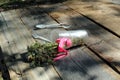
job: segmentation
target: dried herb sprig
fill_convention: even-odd
[[[82,45],[80,46],[84,45],[84,40],[79,38],[74,38],[76,39],[72,39],[72,46],[73,46]]]
[[[40,66],[45,64],[49,64],[53,63],[53,59],[55,58],[58,53],[57,48],[58,48],[58,44],[56,43],[49,43],[41,44],[37,42],[35,43],[27,48],[28,50],[27,58],[30,63],[31,61],[31,65],[34,66]],[[72,42],[73,45],[71,46],[82,45],[80,46],[84,45],[84,43],[82,39],[76,38],[77,39],[73,39]]]
[[[53,57],[54,59],[57,54],[58,54],[57,50],[58,44],[56,43],[51,43],[41,44],[37,42],[36,43],[32,44],[34,45],[28,46],[27,50],[28,48],[28,53],[27,57],[28,61],[30,61],[33,67],[34,66],[39,66],[45,64],[49,64],[53,63]]]

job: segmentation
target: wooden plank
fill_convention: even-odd
[[[119,74],[118,74],[115,72],[100,59],[98,58],[97,60],[96,58],[94,54],[95,53],[93,53],[85,47],[81,47],[83,48],[72,49],[74,50],[69,51],[69,55],[65,58],[57,62],[56,63],[55,68],[56,66],[56,69],[60,74],[61,75],[63,80],[93,80],[91,79],[96,80],[107,80],[105,79],[111,80],[115,80],[113,79],[117,80],[117,79],[119,80],[120,78]],[[107,70],[109,69],[109,71],[105,71]],[[105,67],[106,66],[108,67]]]
[[[24,41],[26,40],[22,37],[20,36],[22,36],[20,31],[21,30],[17,29],[18,24],[17,26],[17,23],[14,23],[18,21],[14,20],[13,16],[11,16],[15,14],[10,15],[12,14],[8,11],[4,12],[2,12],[2,14],[4,17],[8,28],[6,29],[9,30],[4,32],[6,32],[11,35],[8,37],[10,43],[14,43],[14,41],[19,41],[15,43],[18,44],[22,44],[17,46],[21,48],[21,51],[24,47],[25,49],[25,47],[24,43],[25,45]],[[23,38],[23,41],[19,40]],[[24,46],[23,46],[20,45],[24,45]],[[10,39],[11,39],[11,40],[10,41]]]
[[[6,67],[6,65],[4,61],[4,55],[3,57],[4,52],[2,51],[2,47],[1,46],[6,45],[4,44],[8,42],[7,41],[4,36],[3,31],[3,26],[4,24],[1,13],[0,12],[0,80],[7,79],[9,79],[10,78],[9,73]]]
[[[8,48],[8,50],[6,49],[3,50],[7,52],[5,57],[6,59],[6,63],[8,67],[10,70],[11,72],[11,69],[17,73],[19,73],[17,74],[21,73],[19,66],[19,61],[13,59],[11,62],[10,60],[9,62],[9,57],[10,59],[11,60],[12,57],[16,57],[17,54],[19,54],[19,51],[24,50],[28,47],[27,46],[25,42],[27,42],[25,38],[21,32],[23,28],[19,29],[21,28],[17,28],[23,26],[21,25],[20,25],[19,21],[18,21],[14,18],[16,17],[12,15],[14,14],[15,16],[15,13],[12,14],[12,12],[11,14],[12,10],[10,11],[2,12],[2,14],[4,18],[7,25],[6,30],[7,31],[4,31],[7,36],[8,41],[9,42],[7,46],[4,46],[4,48]],[[9,34],[10,36],[9,38],[8,36]]]
[[[54,68],[52,66],[45,67],[43,68],[43,67],[39,67],[39,68],[32,69],[32,70],[30,69],[31,72],[35,79],[35,80],[39,80],[39,78],[42,78],[43,80],[49,80],[49,79],[56,80],[57,78],[58,80],[60,79],[57,73],[55,72]],[[30,25],[31,23],[26,23],[26,22],[24,22],[23,18],[27,16],[21,17],[18,9],[17,12],[20,18],[21,18],[24,24]],[[48,21],[49,22],[49,18],[48,19],[46,14],[46,18],[45,18],[45,21]],[[34,19],[31,19],[29,20],[29,18],[28,19],[29,21],[32,21],[33,24],[34,24]],[[38,21],[39,21],[39,16],[36,15],[32,17],[36,17],[37,18],[38,17]],[[29,79],[33,80],[33,78],[32,77],[30,78]],[[30,29],[30,28],[28,28],[29,26],[26,26],[27,27],[27,29]],[[52,19],[50,22],[54,22]],[[39,73],[41,73],[41,76],[39,76]],[[32,15],[26,14],[30,16],[32,16]],[[33,9],[33,13],[34,13],[34,9]],[[28,72],[29,73],[29,71]],[[37,20],[36,21],[37,21]],[[45,33],[44,34],[45,34]],[[29,70],[29,69],[28,69]],[[27,77],[28,78],[28,77]]]
[[[43,79],[44,80],[50,80],[48,79],[57,80],[55,79],[59,80],[59,77],[53,68],[54,67],[49,66],[44,68],[43,67],[35,68],[32,70],[32,69],[29,65],[29,64],[24,62],[22,56],[22,55],[26,54],[23,52],[26,52],[26,48],[28,43],[27,44],[28,39],[33,38],[28,36],[31,34],[27,32],[30,32],[28,31],[27,30],[24,25],[20,22],[19,17],[20,16],[16,15],[15,11],[12,11],[8,12],[2,12],[3,16],[4,16],[7,24],[9,28],[5,28],[8,30],[12,28],[13,30],[14,28],[13,32],[12,29],[9,34],[13,36],[9,38],[10,37],[6,37],[9,39],[7,40],[13,39],[14,41],[15,42],[10,42],[7,46],[3,46],[4,50],[4,51],[8,52],[6,54],[8,59],[5,61],[9,61],[7,62],[7,66],[8,66],[10,70],[10,74],[14,73],[13,74],[11,77],[12,80],[24,79],[35,80]],[[7,22],[8,20],[12,22],[8,23],[10,22]],[[20,38],[19,39],[18,41],[18,36],[19,37],[22,37]],[[10,18],[6,16],[11,16]],[[17,24],[21,26],[16,26]],[[7,33],[6,30],[5,33]],[[31,42],[33,42],[32,39]],[[21,41],[23,41],[24,39],[24,42]],[[16,35],[17,33],[17,37]],[[41,76],[40,74],[41,72]],[[21,28],[18,28],[19,27]],[[21,42],[21,45],[20,43]],[[20,44],[17,44],[18,43]],[[22,44],[23,43],[25,44]],[[15,59],[12,59],[13,58]],[[10,61],[11,60],[13,61]]]
[[[27,26],[25,25],[24,24],[20,18],[19,15],[16,14],[18,14],[16,10],[14,10],[10,12],[12,14],[10,15],[14,17],[12,17],[13,21],[16,21],[13,23],[15,23],[20,26],[17,27],[18,30],[21,30],[19,31],[22,36],[24,39],[21,39],[24,40],[25,38],[25,41],[22,41],[24,44],[28,46],[29,45],[33,43],[34,41],[32,37],[31,36],[31,32],[29,31],[28,30]],[[12,15],[13,14],[15,15]],[[25,49],[26,49],[26,48],[25,47]]]
[[[5,45],[3,44],[7,43],[7,38],[6,40],[4,36],[6,35],[3,35],[4,31],[2,30],[6,28],[3,26],[7,25],[5,24],[1,14],[0,12],[0,45]]]
[[[9,72],[7,68],[6,63],[5,63],[3,54],[4,54],[0,46],[0,80],[10,80],[10,77]]]
[[[59,8],[59,9],[55,11],[50,13],[51,16],[55,19],[60,22],[65,22],[69,24],[70,24],[74,25],[69,29],[72,30],[70,29],[75,30],[82,30],[80,29],[88,31],[89,37],[85,40],[86,44],[94,50],[96,50],[96,54],[97,53],[104,58],[107,61],[111,64],[115,66],[119,72],[120,70],[119,65],[120,57],[119,59],[120,55],[119,57],[120,48],[120,44],[117,43],[120,43],[120,39],[114,35],[102,28],[98,26],[98,25],[87,19],[75,11],[63,5],[63,6]],[[101,48],[102,49],[99,49],[99,47],[99,43],[101,46],[102,44]],[[111,62],[115,62],[119,64],[115,64]],[[100,51],[101,52],[99,54],[98,52],[99,52]],[[94,47],[94,48],[92,47],[93,45]],[[99,51],[98,51],[98,48],[99,50]],[[114,57],[113,55],[114,53]]]
[[[9,69],[10,78],[12,78],[12,80],[18,80],[17,76],[19,75],[15,74],[11,69],[10,71],[10,68],[16,71],[17,71],[17,68],[13,65],[14,66],[10,67],[8,65],[9,63],[7,61],[7,57],[12,53],[10,49],[13,48],[11,45],[9,50],[8,48],[10,43],[11,44],[13,41],[13,39],[11,35],[11,31],[8,29],[11,29],[7,27],[9,26],[7,26],[4,18],[3,13],[0,13],[0,20],[2,21],[3,25],[1,25],[1,35],[3,36],[0,36],[1,42],[1,47],[3,52],[3,56],[5,60],[5,62],[7,66],[7,69],[9,67],[8,71]],[[14,62],[12,63],[14,64]],[[14,48],[14,49],[15,49],[16,48]]]
[[[37,24],[53,24],[53,23],[57,23],[53,20],[43,11],[44,10],[44,8],[40,8],[36,6],[33,6],[33,7],[27,7],[23,9],[19,9],[18,12],[20,12],[18,13],[21,18],[25,24],[26,24],[27,26],[33,29],[34,29],[34,28]],[[37,12],[36,12],[37,11]],[[20,13],[20,14],[19,13]],[[29,19],[29,20],[28,20]]]
[[[51,41],[55,41],[57,38],[59,36],[55,35],[54,36],[56,36],[56,38],[54,37],[53,36],[53,34],[56,34],[54,32],[58,33],[56,32],[59,31],[63,31],[65,30],[61,28],[57,29],[58,28],[52,29],[43,29],[33,30],[34,29],[36,25],[41,24],[47,25],[54,24],[59,24],[55,21],[43,11],[42,13],[42,9],[38,7],[27,7],[29,8],[22,9],[17,12],[21,13],[19,14],[21,18],[25,25],[26,24],[31,31],[32,29],[32,31],[30,32],[35,33],[41,36],[51,40]],[[44,43],[44,41],[41,42]],[[29,19],[29,23],[28,21]]]
[[[70,3],[71,4],[67,3],[64,5],[70,5],[68,6],[74,9],[74,10],[78,12],[83,14],[84,15],[85,15],[99,23],[104,26],[111,31],[117,35],[120,36],[120,26],[119,28],[120,23],[118,22],[120,22],[120,18],[119,14],[120,10],[120,6],[115,4],[111,4],[108,2],[109,3],[99,2],[90,2],[92,3],[88,2],[85,3],[81,1],[77,1],[72,4],[72,2]]]

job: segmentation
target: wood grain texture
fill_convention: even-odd
[[[61,31],[65,31],[64,30],[63,28],[55,28],[45,29],[41,29],[33,30],[35,27],[35,26],[39,24],[40,26],[40,24],[45,25],[58,24],[58,23],[51,18],[44,10],[43,12],[44,7],[43,9],[39,8],[39,6],[37,7],[30,7],[23,9],[22,9],[17,12],[21,13],[19,14],[21,17],[21,18],[25,24],[26,25],[28,26],[30,30],[32,30],[31,32],[34,33],[38,34],[38,35],[46,38],[54,42],[55,42],[55,41],[58,37],[57,33]],[[41,40],[41,42],[39,39],[40,42],[45,43],[45,42]]]
[[[54,66],[40,67],[36,67],[34,68],[30,67],[28,63],[24,61],[23,57],[25,56],[26,52],[27,45],[29,45],[34,42],[35,42],[32,38],[31,33],[35,32],[36,33],[42,36],[51,40],[55,41],[56,38],[59,31],[64,31],[66,30],[61,28],[59,29],[49,29],[33,30],[36,24],[49,24],[60,23],[64,23],[68,24],[72,26],[69,30],[81,30],[81,29],[85,30],[89,33],[89,37],[85,40],[85,43],[97,53],[113,65],[119,70],[119,63],[120,59],[119,58],[120,46],[118,43],[120,42],[119,38],[102,28],[97,25],[84,17],[77,12],[67,7],[62,4],[55,5],[39,6],[35,6],[29,7],[22,9],[13,10],[2,12],[1,11],[0,18],[0,19],[3,24],[0,24],[3,27],[0,27],[0,34],[0,41],[1,39],[0,45],[2,45],[2,49],[3,49],[7,65],[9,69],[11,75],[10,75],[12,80],[17,80],[21,79],[26,80],[62,80],[60,79],[67,80],[120,80],[119,75],[101,60],[100,59],[95,57],[95,54],[85,47],[78,48],[70,51],[70,54],[65,58],[61,60],[56,62]],[[42,43],[46,43],[44,41],[38,40]]]
[[[27,76],[29,76],[29,80],[33,80],[32,75],[35,79],[35,80],[39,80],[40,78],[44,80],[52,80],[50,79],[55,80],[59,80],[60,79],[58,75],[52,66],[47,66],[49,67],[39,67],[35,68],[31,69],[33,68],[28,68],[28,70],[26,69],[27,70],[23,70],[27,72]],[[41,32],[41,30],[39,31],[38,29],[38,32],[32,30],[34,28],[33,23],[35,26],[36,22],[40,22],[38,21],[43,18],[43,14],[42,16],[41,14],[42,17],[41,17],[38,15],[32,15],[35,14],[39,14],[35,12],[35,9],[31,8],[33,9],[28,10],[30,9],[26,9],[25,12],[31,13],[29,14],[25,13],[27,14],[23,16],[22,15],[21,13],[18,13],[22,10],[17,10],[17,12],[22,21],[23,21],[24,25],[26,25],[27,29],[30,31],[32,32],[30,33],[34,32],[37,33]],[[46,14],[45,16],[46,18],[44,20],[49,22],[49,18]],[[46,33],[43,29],[43,32],[41,36],[46,35]],[[55,22],[55,20],[54,22],[51,18],[50,23]],[[44,41],[40,41],[42,44],[43,42],[46,43]],[[32,74],[31,78],[29,74],[31,73]],[[31,16],[34,18],[28,17],[26,16]],[[29,22],[26,21],[29,20]],[[32,23],[33,24],[30,23],[31,21]],[[50,35],[46,36],[49,37],[49,36]],[[49,30],[48,31],[49,33]]]
[[[117,75],[117,77],[113,76],[109,76],[111,75],[110,73],[106,71],[105,67],[103,67],[104,63],[106,65],[104,62],[99,59],[94,58],[92,57],[96,57],[90,54],[94,54],[91,51],[84,47],[82,47],[80,48],[74,49],[70,51],[69,50],[69,55],[65,58],[57,62],[56,62],[55,66],[56,68],[59,72],[63,79],[64,80],[107,80],[105,79],[111,80],[115,80],[113,79],[117,80],[117,79],[119,80],[120,78],[118,74],[117,74],[112,70],[113,71],[108,70],[111,72],[115,73],[115,74],[113,75]]]
[[[120,44],[117,43],[120,43],[120,39],[111,33],[102,28],[93,22],[84,17],[75,11],[71,9],[70,8],[65,6],[61,6],[60,9],[59,9],[55,11],[50,13],[51,16],[60,22],[65,22],[73,26],[69,29],[72,30],[86,30],[88,32],[89,36],[90,37],[86,38],[85,43],[86,41],[86,44],[94,50],[96,50],[96,54],[97,53],[101,56],[107,61],[111,63],[113,65],[120,71],[119,60],[120,62],[119,58],[120,60],[119,56],[120,58],[119,54]],[[100,46],[98,45],[102,45],[101,48],[100,50]],[[92,47],[93,45],[94,47],[94,48]],[[100,51],[101,53],[98,52]],[[63,12],[65,13],[62,13]]]
[[[12,80],[24,79],[31,80],[40,80],[38,79],[47,80],[59,80],[59,77],[52,66],[44,67],[33,68],[31,67],[30,66],[27,62],[25,62],[24,58],[26,53],[26,49],[28,45],[30,45],[35,42],[32,38],[32,37],[28,29],[22,22],[15,10],[10,10],[12,11],[2,12],[2,14],[5,19],[4,23],[5,21],[7,25],[7,26],[4,31],[4,34],[6,34],[7,39],[9,43],[6,45],[2,45],[3,51],[7,53],[4,53],[6,59],[6,63],[8,68],[11,75],[10,75]]]
[[[14,65],[12,67],[11,66],[9,66],[10,64],[9,61],[7,60],[9,58],[9,55],[12,55],[12,53],[14,53],[16,50],[14,46],[15,46],[13,42],[13,38],[11,37],[12,34],[11,34],[11,31],[9,30],[10,28],[8,28],[8,26],[6,25],[6,21],[5,22],[4,13],[3,12],[1,13],[1,19],[3,24],[5,24],[1,26],[2,33],[1,34],[3,34],[3,37],[2,37],[3,39],[2,39],[3,41],[1,42],[2,44],[1,44],[1,47],[3,52],[3,56],[5,60],[5,62],[9,71],[10,77],[12,80],[18,80],[18,75],[14,71],[17,71],[18,69],[17,67],[14,66]],[[15,49],[14,52],[11,51],[11,49]],[[14,64],[14,61],[11,61],[12,64]],[[11,71],[14,70],[14,71]],[[13,45],[11,46],[11,45]],[[11,69],[13,69],[11,70]],[[0,36],[1,37],[1,36]]]
[[[119,24],[120,20],[120,13],[119,15],[120,10],[120,6],[118,5],[107,2],[100,2],[102,1],[94,2],[87,2],[77,1],[73,1],[73,5],[71,1],[71,4],[67,3],[69,4],[66,3],[65,5],[70,5],[68,6],[74,9],[74,10],[85,15],[99,23],[104,26],[108,29],[110,30],[119,36],[120,36],[120,26],[119,28],[120,22]]]

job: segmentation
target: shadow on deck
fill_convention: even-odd
[[[38,1],[30,0],[32,1],[23,1],[25,2],[21,1],[17,1],[13,2],[15,1],[11,2],[10,2],[0,5],[1,9],[0,10],[3,11],[14,9],[25,8],[23,7],[34,6],[39,5],[50,4],[54,4],[64,2],[68,0],[44,0],[40,1],[42,0]]]
[[[94,69],[102,64],[106,64],[103,62],[98,60],[98,61],[95,60],[91,57],[84,53],[78,52],[74,55],[74,51],[73,54],[71,51],[70,55],[62,60],[58,61],[54,64],[54,68],[56,68],[60,71],[61,71],[62,74],[60,75],[63,76],[65,78],[66,73],[70,73],[67,75],[74,74],[80,74],[78,75],[82,77],[82,76],[88,78],[85,80],[96,80],[98,76],[99,75],[93,74],[95,75],[91,75],[90,71]],[[95,26],[94,24],[88,23],[88,19],[87,21],[84,17],[78,16],[76,17],[70,18],[71,24],[71,25],[76,26],[78,27],[71,27],[70,31],[71,30],[74,30],[83,29],[87,30],[91,35],[98,36],[100,37],[104,35],[104,36],[108,34],[109,33],[104,32],[101,28]],[[17,66],[18,63],[21,62],[28,64],[30,63],[26,60],[26,53],[17,53],[9,55],[7,52],[2,52],[1,48],[0,51],[1,54],[0,55],[3,59],[3,54],[5,58],[5,63],[9,64],[7,66],[9,70],[12,66]],[[48,15],[46,16],[44,16],[44,21],[43,19],[43,15],[41,18],[39,15],[52,12],[53,11],[57,9],[57,7],[53,6],[55,7],[51,7],[45,8],[35,7],[31,10],[30,11],[29,8],[25,8],[30,12],[30,16],[34,16],[34,20],[38,20],[39,22],[44,23],[49,22],[46,19]],[[49,65],[45,66],[47,65],[44,65],[40,66],[32,67],[30,66],[21,71],[23,73],[28,72],[30,70],[34,69],[38,67],[44,67],[45,71],[47,71],[49,69]],[[113,65],[117,65],[120,66],[120,62],[114,62],[116,61],[112,62]],[[105,49],[101,48],[102,51],[103,49],[103,53],[108,51],[108,49]],[[19,15],[21,16],[25,16],[29,17],[29,15],[25,15],[26,13]],[[6,68],[6,65],[3,65],[1,68],[1,70],[5,70],[2,68]],[[44,74],[45,72],[40,72],[40,75]],[[8,69],[7,72],[8,77],[9,79]],[[58,79],[57,77],[53,79],[50,80]],[[0,24],[1,25],[3,25],[1,21]],[[78,23],[82,24],[84,25],[79,25]],[[20,56],[19,58],[15,58],[18,56]],[[13,7],[16,8],[21,8],[19,7]],[[3,74],[4,76],[4,71],[2,72]],[[36,10],[35,12],[33,11],[32,10]],[[26,6],[25,4],[24,7]],[[36,5],[35,3],[34,5]],[[72,54],[73,56],[71,56]],[[0,64],[2,64],[1,62]]]

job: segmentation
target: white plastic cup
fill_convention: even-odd
[[[83,30],[75,30],[71,31],[64,31],[59,33],[59,37],[63,37],[74,38],[78,38],[82,39],[87,37],[88,35],[87,31]]]
[[[50,36],[52,41],[55,41],[59,38],[67,38],[71,39],[71,40],[73,44],[73,46],[78,45],[85,42],[87,40],[88,36],[88,32],[85,30],[73,30],[69,31],[63,30],[53,30]]]

